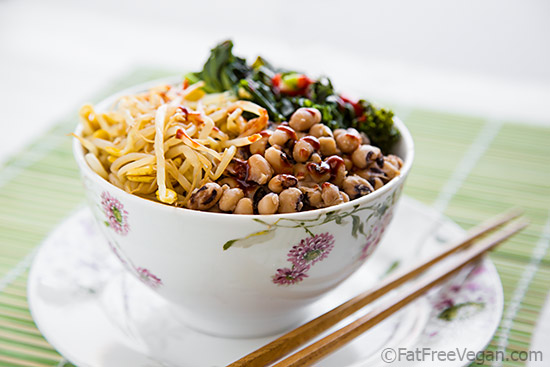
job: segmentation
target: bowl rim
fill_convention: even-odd
[[[106,186],[109,190],[113,190],[117,195],[125,198],[124,200],[136,201],[145,205],[172,213],[185,213],[206,217],[204,218],[221,217],[242,218],[242,220],[274,218],[272,219],[286,218],[299,219],[324,214],[330,212],[350,209],[356,206],[361,206],[369,202],[374,201],[385,194],[397,188],[407,177],[412,166],[415,154],[414,143],[411,133],[399,117],[393,116],[394,123],[400,132],[400,140],[404,145],[406,157],[400,175],[389,182],[379,189],[362,197],[340,204],[328,207],[292,213],[264,214],[245,214],[221,213],[195,210],[182,207],[177,207],[147,199],[127,192],[104,179],[89,167],[84,157],[84,149],[77,139],[73,137],[73,154],[82,175],[87,177],[100,186]],[[172,76],[142,83],[126,88],[107,97],[95,104],[95,111],[104,110],[122,96],[142,91],[161,84],[173,84],[181,82],[181,76]],[[81,136],[83,126],[78,123],[74,133]]]

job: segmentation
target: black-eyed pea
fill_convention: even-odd
[[[293,173],[296,178],[300,181],[304,180],[309,176],[309,172],[307,168],[307,165],[303,163],[298,163],[293,166]]]
[[[374,190],[370,182],[359,176],[353,175],[354,176],[349,176],[344,179],[343,184],[343,188],[345,192],[349,195],[350,199],[356,199],[360,197],[368,194]]]
[[[310,161],[318,164],[322,162],[322,160],[321,156],[317,153],[313,153],[311,157],[310,156]]]
[[[381,170],[386,176],[386,177],[390,180],[399,175],[400,174],[400,170],[387,160],[385,160],[383,166]]]
[[[219,201],[219,207],[222,211],[231,212],[236,208],[238,201],[244,197],[243,191],[239,188],[230,188],[232,189],[225,190],[221,197]]]
[[[341,158],[343,158],[346,169],[346,170],[351,171],[353,167],[353,163],[352,159],[348,156],[344,156]]]
[[[399,169],[401,169],[403,165],[403,162],[401,158],[395,155],[390,154],[384,158],[391,163],[394,166]]]
[[[380,177],[375,177],[371,180],[374,182],[374,189],[377,190],[383,186],[384,186],[384,183]]]
[[[342,186],[344,180],[347,175],[347,170],[345,164],[344,159],[336,155],[327,158],[325,161],[330,168],[331,172],[331,176],[330,181],[338,186]]]
[[[321,190],[318,185],[313,186],[315,187],[311,187],[301,186],[300,189],[304,196],[304,201],[310,206],[314,208],[320,208],[324,207],[324,204],[322,196]]]
[[[203,210],[207,210],[213,207],[217,204],[221,197],[223,192],[222,188],[216,183],[211,182],[206,184],[200,188],[195,189],[186,205],[188,209]]]
[[[289,123],[290,127],[291,127],[297,131],[304,131],[308,130],[315,124],[319,123],[322,117],[320,111],[314,108],[299,108],[294,112],[290,118]]]
[[[349,202],[350,200],[349,196],[344,192],[341,191],[340,194],[342,198],[343,202]]]
[[[218,184],[225,186],[229,186],[229,188],[234,188],[239,187],[239,183],[238,182],[235,178],[231,177],[225,177],[217,182],[220,183]]]
[[[333,132],[333,134],[334,138],[335,138],[340,135],[346,133],[346,129],[341,129],[342,128],[338,129],[335,129]]]
[[[310,162],[306,164],[309,175],[314,182],[320,183],[325,182],[330,180],[331,176],[331,170],[329,165],[325,162],[321,162],[320,164]]]
[[[261,214],[276,214],[279,208],[279,198],[277,194],[273,193],[270,193],[266,195],[259,201],[258,206],[258,213]]]
[[[265,130],[260,132],[262,136],[262,138],[253,143],[249,146],[250,153],[253,154],[259,154],[264,155],[268,142],[269,138],[273,133],[273,132],[269,130]]]
[[[361,169],[365,168],[377,160],[382,155],[380,149],[377,147],[369,145],[361,145],[352,153],[351,157],[353,162],[355,166]]]
[[[307,162],[315,151],[319,150],[320,144],[317,138],[310,136],[306,136],[297,141],[293,149],[293,157],[295,161],[300,163]]]
[[[369,169],[355,169],[354,168],[353,173],[365,179],[366,180],[371,181],[372,177],[371,172]]]
[[[343,203],[343,198],[341,197],[339,188],[337,186],[327,182],[326,182],[322,184],[322,198],[325,205],[326,207],[331,206]]]
[[[321,137],[317,140],[319,140],[320,146],[320,151],[323,156],[327,156],[334,155],[338,153],[338,149],[336,143],[336,142],[333,137]]]
[[[279,213],[288,213],[299,212],[303,208],[302,193],[300,189],[292,187],[285,190],[280,193],[279,198]]]
[[[248,174],[248,180],[253,181],[261,185],[266,184],[271,178],[273,174],[273,169],[269,163],[264,157],[259,154],[253,154],[248,160],[249,169]]]
[[[309,133],[311,135],[318,138],[325,137],[332,137],[333,135],[332,130],[327,126],[323,124],[315,124],[310,128]]]
[[[276,146],[272,146],[265,151],[265,158],[269,163],[277,174],[281,173],[292,174],[293,172],[293,167],[291,162],[289,158],[286,154],[280,147]]]
[[[235,214],[253,214],[254,212],[252,199],[248,198],[243,198],[238,201],[236,206],[233,212]]]
[[[208,210],[210,212],[219,213],[223,213],[223,212],[219,207],[219,203],[217,204]]]
[[[334,136],[338,147],[343,153],[350,153],[357,149],[361,145],[362,139],[357,130],[353,128],[349,128],[344,132]]]
[[[295,176],[287,174],[278,174],[272,178],[269,182],[268,187],[271,191],[275,193],[279,193],[288,188],[298,186],[298,180]]]
[[[295,131],[290,127],[282,124],[277,127],[268,140],[269,144],[273,146],[276,145],[282,146],[286,144],[290,140],[294,141],[298,139]]]

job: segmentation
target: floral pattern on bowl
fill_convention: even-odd
[[[307,273],[314,264],[321,261],[326,258],[334,246],[334,236],[327,232],[302,239],[299,244],[292,247],[287,256],[288,261],[292,264],[290,268],[279,268],[273,278],[273,283],[280,285],[289,285],[298,283],[308,276]]]
[[[105,190],[101,195],[101,204],[104,213],[108,220],[104,222],[106,226],[111,227],[117,234],[124,235],[128,234],[130,228],[128,222],[128,212],[124,208],[124,206],[119,200],[112,196]]]
[[[333,222],[340,226],[349,227],[353,238],[365,237],[365,241],[359,253],[358,261],[365,261],[376,248],[393,216],[393,207],[402,191],[396,190],[393,194],[388,196],[384,201],[368,206],[355,205],[351,211],[331,211],[320,214],[314,219],[300,220],[285,218],[278,219],[271,224],[259,218],[253,219],[258,223],[263,224],[266,228],[243,237],[230,240],[224,243],[223,249],[228,251],[233,245],[248,247],[243,244],[255,238],[272,234],[279,228],[292,229],[303,229],[307,237],[300,240],[299,244],[292,246],[286,257],[291,265],[278,268],[272,278],[273,283],[279,285],[291,285],[299,283],[308,277],[308,272],[314,264],[327,258],[334,247],[334,235],[329,232],[323,232],[319,234],[313,233],[320,227]]]
[[[107,243],[112,252],[124,267],[131,273],[137,276],[138,279],[147,285],[152,288],[157,288],[163,285],[163,283],[161,279],[146,268],[140,267],[135,266],[129,259],[122,255],[118,245],[111,241],[107,241]]]

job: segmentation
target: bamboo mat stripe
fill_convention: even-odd
[[[546,254],[550,245],[550,216],[549,216],[540,239],[534,250],[529,263],[525,268],[517,285],[512,295],[511,303],[509,303],[501,323],[500,331],[497,334],[498,338],[497,351],[501,352],[505,351],[509,343],[510,332],[522,303],[538,269],[543,258]],[[496,367],[496,362],[492,364]],[[518,319],[519,323],[522,320]]]
[[[550,128],[522,125],[515,121],[496,121],[480,117],[453,114],[437,111],[391,106],[406,123],[415,138],[416,159],[404,193],[442,211],[466,229],[487,218],[512,206],[523,207],[532,223],[525,231],[506,243],[491,255],[501,277],[505,296],[505,315],[495,337],[488,346],[487,350],[528,351],[534,329],[550,287],[550,255],[547,250],[550,245],[550,163]],[[9,160],[0,170],[0,366],[67,366],[71,365],[51,347],[36,328],[29,313],[26,298],[26,284],[29,266],[37,246],[58,223],[83,203],[83,193],[71,152],[71,140],[67,135],[75,126],[77,114],[75,110],[68,118],[61,121],[34,143]],[[113,84],[94,99],[96,101],[116,91],[134,84],[168,75],[168,73],[151,69],[140,69]],[[525,362],[505,362],[505,366],[524,366]]]

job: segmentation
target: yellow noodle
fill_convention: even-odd
[[[171,161],[167,161],[167,166],[166,164],[167,171],[171,176],[177,180],[177,181],[185,191],[190,191],[191,187],[191,183],[182,175],[174,165]]]
[[[95,154],[89,153],[85,155],[85,159],[89,166],[98,174],[103,178],[106,179],[108,178],[108,174],[107,172]]]
[[[139,168],[143,168],[144,166],[148,166],[152,167],[152,163],[156,162],[155,161],[155,157],[151,155],[146,157],[145,157],[127,164],[121,167],[118,171],[118,175],[133,174],[137,174],[139,173],[129,172],[135,170]]]
[[[232,146],[225,150],[225,151],[221,161],[217,167],[215,172],[211,178],[216,181],[223,173],[235,155],[237,150],[235,146]]]
[[[243,111],[241,108],[238,108],[230,114],[227,119],[227,129],[230,131],[239,133],[239,127],[236,121],[241,115]]]
[[[152,181],[156,178],[154,176],[142,175],[128,175],[125,177],[129,180],[128,181],[134,182],[147,183],[154,182]]]
[[[81,143],[83,147],[87,149],[88,151],[97,156],[98,154],[98,150],[96,146],[90,141],[87,139],[72,133],[71,135],[77,139]]]
[[[171,204],[177,199],[177,194],[166,187],[165,159],[164,154],[164,127],[168,105],[163,105],[158,108],[155,118],[155,141],[154,145],[157,168],[157,182],[158,188],[157,195],[160,201]]]
[[[235,146],[238,147],[249,145],[258,140],[262,138],[260,134],[254,134],[249,136],[248,136],[225,141],[222,144],[223,147]]]
[[[199,82],[185,89],[180,85],[175,87],[163,85],[135,95],[121,97],[102,113],[96,113],[91,105],[84,105],[79,112],[83,130],[82,136],[76,136],[87,153],[86,160],[91,168],[108,181],[131,193],[170,204],[183,205],[188,201],[192,192],[205,183],[219,179],[235,156],[238,147],[247,145],[258,139],[260,135],[251,133],[266,121],[266,111],[252,102],[238,100],[232,92],[205,94],[202,88],[204,84]],[[242,115],[244,110],[258,115],[257,122],[245,120]]]
[[[151,157],[153,156],[151,154],[141,153],[130,153],[126,155],[118,158],[113,162],[110,168],[111,172],[116,172],[124,165],[130,162],[144,158]]]

